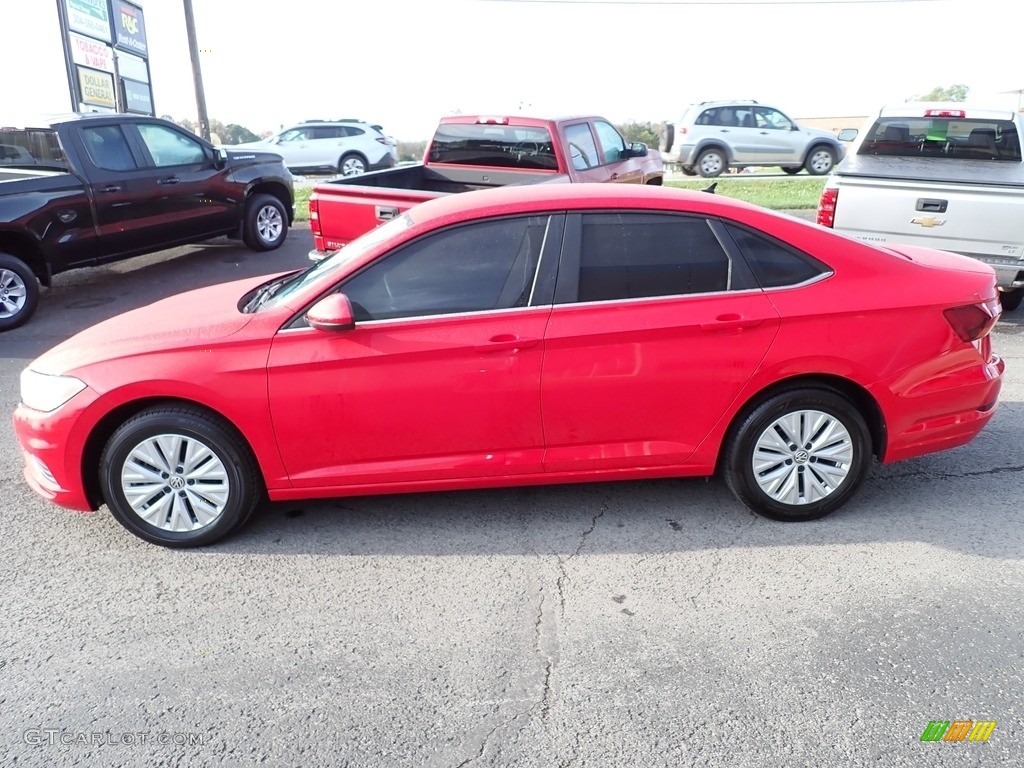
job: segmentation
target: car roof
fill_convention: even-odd
[[[1011,109],[999,108],[962,102],[905,102],[894,105],[886,105],[879,110],[879,117],[926,117],[928,111],[937,112],[954,112],[948,117],[961,117],[968,118],[1006,120],[1013,120],[1017,113]],[[940,117],[943,115],[930,115]]]
[[[509,213],[545,212],[563,210],[612,209],[631,208],[639,210],[676,210],[707,214],[723,213],[730,210],[747,212],[759,210],[756,206],[740,201],[698,191],[650,185],[609,184],[605,183],[549,183],[518,186],[508,186],[444,196],[417,205],[409,212],[417,224],[448,219],[453,222]]]

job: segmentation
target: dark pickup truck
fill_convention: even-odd
[[[280,247],[294,218],[293,178],[277,154],[217,148],[170,121],[124,114],[76,114],[27,126],[7,127],[0,121],[0,266],[0,332],[25,324],[36,309],[41,285],[49,285],[53,274],[222,236],[239,237],[252,249],[266,251]]]

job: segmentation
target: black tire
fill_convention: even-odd
[[[684,166],[680,166],[680,169],[683,174],[689,176],[696,176],[697,172],[693,166],[688,166],[682,165]]]
[[[39,282],[32,270],[21,260],[5,253],[0,253],[0,332],[16,328],[27,322],[37,309],[40,292]]]
[[[675,134],[674,123],[666,123],[661,133],[659,150],[662,152],[667,153],[671,152],[674,142]]]
[[[198,408],[165,406],[149,408],[128,420],[116,430],[107,443],[101,456],[99,476],[102,495],[113,516],[130,532],[149,542],[172,548],[188,548],[210,545],[225,538],[247,521],[264,495],[262,478],[249,446],[234,429],[219,418]],[[148,520],[134,509],[126,494],[126,486],[132,487],[133,481],[122,474],[132,468],[136,469],[134,485],[141,500],[144,496]],[[191,467],[187,464],[183,454],[191,447]]]
[[[717,177],[728,170],[728,164],[726,155],[723,150],[716,148],[710,148],[701,152],[697,159],[695,168],[702,177],[709,178]]]
[[[286,239],[288,228],[288,219],[286,209],[278,198],[268,194],[256,194],[251,197],[247,204],[243,226],[243,240],[249,248],[258,251],[269,251],[279,248]]]
[[[804,168],[795,168],[783,167],[781,170],[786,174],[791,175],[795,175],[799,173]]]
[[[743,416],[734,428],[726,444],[722,466],[726,483],[737,499],[759,515],[781,521],[802,521],[820,518],[840,507],[857,491],[871,467],[872,441],[865,420],[853,403],[833,390],[821,388],[799,388],[782,392],[768,398]],[[769,484],[774,475],[778,487],[762,488],[755,475],[754,462],[757,453],[766,463],[760,475],[762,483]],[[776,430],[779,421],[789,416],[791,429]],[[795,488],[788,501],[780,500],[784,489]],[[826,432],[815,431],[816,425],[831,425]],[[809,430],[802,435],[792,435],[798,429]],[[817,446],[812,441],[823,439]]]
[[[361,175],[367,172],[368,167],[368,163],[365,157],[357,153],[347,153],[339,159],[338,168],[339,174],[343,176],[352,176]]]
[[[999,296],[1002,309],[1005,312],[1011,312],[1018,309],[1024,297],[1024,286],[1007,291],[1000,291]]]
[[[812,175],[825,175],[831,172],[835,165],[836,161],[836,153],[834,149],[825,145],[816,145],[808,152],[804,166],[808,173]]]

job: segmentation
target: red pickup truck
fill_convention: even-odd
[[[628,143],[607,119],[591,116],[549,119],[516,116],[494,117],[459,115],[442,119],[426,152],[423,163],[330,180],[315,185],[309,203],[311,227],[315,246],[309,257],[317,261],[385,221],[391,219],[420,202],[446,194],[514,184],[557,182],[622,182],[660,185],[663,181],[663,164],[659,153],[649,153],[645,143]]]

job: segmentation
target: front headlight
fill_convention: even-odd
[[[55,410],[86,388],[86,384],[73,376],[43,374],[27,368],[22,371],[20,379],[21,401],[26,407],[43,412],[50,412]]]

